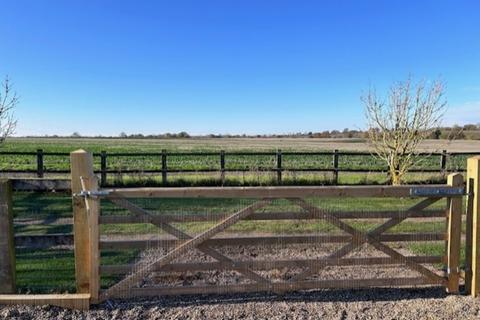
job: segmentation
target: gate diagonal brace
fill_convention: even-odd
[[[377,237],[385,231],[398,224],[406,218],[395,217],[368,233],[364,233],[343,222],[332,214],[328,213],[321,209],[307,203],[302,199],[295,198],[289,200],[298,205],[312,215],[323,219],[344,231],[352,235],[352,241],[348,244],[332,254],[327,258],[339,258],[346,255],[350,252],[364,243],[367,243],[373,246],[378,250],[383,252],[391,257],[395,261],[399,263],[404,264],[435,282],[446,284],[445,279],[419,264],[409,260],[404,256],[388,246],[380,242]],[[441,198],[430,198],[421,202],[408,210],[406,211],[419,210],[423,210]],[[299,281],[304,279],[316,272],[324,267],[321,266],[317,268],[311,268],[291,279],[293,281]]]
[[[159,221],[154,221],[150,212],[140,207],[125,199],[118,196],[108,198],[111,202],[133,213],[137,216],[146,218],[148,222],[152,223],[166,232],[181,240],[190,240],[192,237],[169,224],[167,220],[159,216]],[[267,286],[271,284],[271,281],[257,274],[247,267],[237,265],[235,261],[214,249],[206,245],[199,245],[197,249],[219,261],[230,264],[231,268],[243,274],[247,277],[256,282],[261,283]]]
[[[103,292],[100,297],[100,301],[103,301],[113,297],[117,297],[118,293],[126,290],[133,285],[137,284],[148,274],[154,270],[162,267],[168,264],[189,250],[199,247],[207,240],[250,215],[255,211],[271,203],[272,199],[263,199],[237,212],[226,218],[211,228],[181,244],[166,254],[155,261],[143,267]]]

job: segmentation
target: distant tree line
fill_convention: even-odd
[[[480,140],[480,124],[467,124],[462,126],[456,125],[449,127],[440,127],[434,130],[428,135],[427,139],[441,139],[452,140],[456,139],[467,140]],[[296,137],[326,138],[359,138],[363,139],[368,137],[368,132],[360,130],[351,130],[347,128],[342,131],[337,130],[317,132],[309,132],[303,134],[299,133],[292,136]]]
[[[91,136],[85,136],[76,131],[69,136],[55,135],[46,135],[45,138],[107,138],[130,139],[169,139],[208,138],[294,138],[350,138],[365,139],[369,137],[367,131],[346,128],[342,130],[329,130],[314,132],[303,132],[280,134],[259,134],[255,135],[243,134],[218,134],[196,135],[191,135],[184,131],[176,133],[148,134],[143,134],[139,133],[129,134],[122,132],[116,136],[105,136],[101,135]],[[480,140],[480,124],[467,124],[462,126],[456,125],[449,127],[441,127],[434,130],[428,136],[429,139],[446,139],[451,140],[455,139],[474,140]]]
[[[187,132],[183,131],[182,132],[176,133],[153,134],[145,135],[140,133],[132,134],[129,135],[124,132],[121,132],[118,137],[124,139],[162,139],[183,138],[189,138],[191,137]]]

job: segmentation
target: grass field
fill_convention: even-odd
[[[368,151],[369,147],[364,139],[333,139],[311,138],[200,138],[178,139],[110,139],[88,138],[11,138],[1,147],[3,151],[35,151],[40,148],[47,152],[69,152],[81,148],[94,152],[105,150],[109,152],[159,152],[163,149],[170,151],[217,151],[221,150],[232,151],[274,151],[278,149],[285,151],[321,151],[337,149],[347,151]],[[427,140],[421,146],[421,151],[436,151],[447,150],[451,152],[480,152],[480,140],[459,140],[455,141],[441,140]]]

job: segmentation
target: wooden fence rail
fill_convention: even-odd
[[[100,177],[100,185],[105,186],[109,174],[161,174],[163,186],[168,184],[168,174],[173,173],[219,173],[220,180],[223,185],[227,173],[249,172],[254,171],[276,174],[277,184],[282,184],[283,172],[323,172],[332,174],[332,184],[338,184],[339,173],[384,173],[388,172],[388,168],[368,165],[356,168],[343,166],[339,163],[341,159],[355,157],[374,157],[368,152],[350,152],[337,150],[316,152],[286,152],[279,150],[275,152],[227,152],[223,150],[216,152],[169,152],[163,150],[159,152],[152,152],[132,153],[103,151],[93,154],[94,159],[98,159],[99,165],[95,171]],[[0,152],[0,158],[12,157],[12,164],[16,156],[29,156],[36,159],[36,164],[27,169],[16,169],[11,166],[5,165],[0,169],[0,173],[7,174],[35,174],[39,179],[51,174],[69,174],[70,170],[46,164],[51,157],[60,158],[66,164],[69,160],[69,153],[55,152],[45,152],[41,148],[35,152],[20,152],[14,151]],[[442,152],[426,153],[420,153],[421,156],[438,157],[438,166],[414,168],[409,172],[417,172],[446,174],[449,170],[447,166],[449,158],[473,156],[480,155],[480,152],[448,152],[444,149]],[[168,165],[169,157],[183,157],[193,156],[202,158],[213,157],[218,157],[218,166],[197,168],[173,168]],[[284,166],[284,160],[285,156],[294,156],[311,157],[326,156],[331,157],[330,165],[304,168],[298,167]],[[274,163],[272,165],[253,169],[248,167],[228,167],[229,158],[237,156],[252,157],[271,156]],[[145,157],[151,157],[158,160],[158,169],[150,169],[141,164],[137,166],[129,166],[125,169],[111,168],[108,159],[115,158],[141,159]],[[449,169],[456,172],[463,172],[466,168],[457,167]]]

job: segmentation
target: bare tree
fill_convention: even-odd
[[[17,122],[14,117],[14,108],[19,104],[19,99],[16,92],[12,91],[12,86],[9,78],[7,76],[4,81],[1,85],[0,94],[0,143],[4,142],[6,138],[14,134]]]
[[[430,135],[432,131],[440,126],[446,107],[446,102],[444,98],[444,84],[438,80],[427,86],[424,80],[413,85],[410,77],[404,82],[398,82],[391,87],[386,102],[378,98],[374,89],[370,89],[367,95],[362,97],[365,109],[369,141],[377,157],[386,162],[392,184],[397,185],[401,184],[404,176],[409,170],[421,160],[418,150],[419,144]]]

